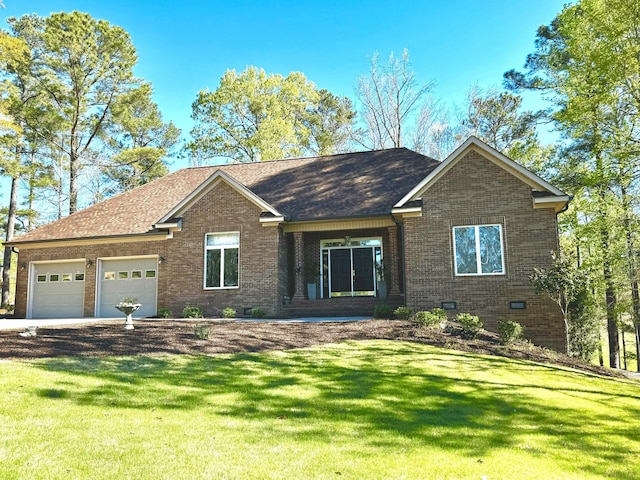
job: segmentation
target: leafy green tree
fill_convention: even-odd
[[[168,174],[167,156],[179,141],[180,131],[172,122],[164,123],[158,107],[152,100],[152,86],[148,83],[142,83],[139,87],[129,90],[118,97],[112,107],[112,121],[104,130],[103,139],[111,156],[110,161],[103,168],[104,175],[115,184],[107,193],[122,192]]]
[[[545,269],[536,268],[530,278],[537,292],[546,294],[559,306],[562,312],[565,325],[567,353],[590,357],[593,352],[587,348],[588,339],[593,335],[593,331],[587,331],[587,326],[594,327],[587,322],[591,318],[587,310],[585,302],[588,296],[588,278],[583,271],[579,270],[571,260],[554,255],[554,263],[552,267]],[[597,331],[597,324],[593,330]]]
[[[354,117],[350,101],[336,96],[325,90],[319,90],[299,72],[292,72],[287,77],[267,73],[262,69],[251,66],[239,74],[234,70],[226,70],[216,91],[201,90],[192,106],[195,126],[191,132],[192,140],[186,146],[197,164],[216,157],[226,157],[236,162],[250,162],[297,157],[308,153],[317,154],[335,153],[343,148]]]
[[[636,185],[640,136],[640,3],[623,0],[581,0],[573,5],[566,5],[549,26],[539,27],[535,52],[527,57],[525,72],[510,71],[505,75],[507,85],[514,89],[524,88],[541,91],[557,106],[551,117],[570,144],[564,154],[571,165],[561,169],[575,181],[575,190],[585,188],[585,198],[592,203],[593,240],[599,244],[601,276],[604,287],[603,303],[606,307],[610,366],[619,367],[619,349],[617,324],[620,269],[626,270],[614,252],[618,252],[621,239],[631,239],[624,256],[628,259],[636,257],[635,236],[627,207],[637,200]],[[637,269],[628,262],[630,277],[637,277]],[[630,278],[632,284],[637,283],[637,279]]]
[[[538,173],[542,171],[544,162],[550,158],[554,152],[552,147],[542,145],[537,137],[536,128],[542,114],[529,111],[522,111],[522,96],[492,87],[485,90],[476,84],[467,91],[465,108],[459,112],[460,124],[456,135],[459,143],[472,135],[475,136],[511,158],[522,163]]]
[[[44,19],[35,15],[8,19],[13,35],[24,40],[31,49],[32,62],[30,73],[38,87],[32,101],[47,104],[61,134],[57,135],[41,126],[27,122],[25,126],[33,131],[63,153],[68,159],[69,183],[69,213],[76,212],[78,204],[78,176],[84,158],[110,119],[110,110],[120,95],[130,89],[135,82],[132,70],[137,60],[136,52],[126,31],[103,20],[96,20],[87,14],[75,11],[71,13],[55,13]]]

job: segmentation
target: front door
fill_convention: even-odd
[[[381,261],[381,247],[376,245],[370,246],[363,241],[353,246],[344,244],[335,246],[335,241],[330,246],[327,240],[323,246],[323,297],[362,296],[374,296],[376,291],[376,263]],[[366,240],[371,243],[375,242],[379,244],[377,240]]]

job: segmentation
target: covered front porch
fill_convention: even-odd
[[[288,292],[283,301],[283,314],[287,316],[348,315],[372,315],[376,304],[402,305],[404,301],[402,278],[403,264],[401,252],[401,226],[387,218],[356,222],[350,221],[338,226],[336,222],[326,225],[304,225],[287,232]]]

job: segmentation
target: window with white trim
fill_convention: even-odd
[[[457,226],[453,228],[454,261],[455,267],[455,275],[460,276],[483,275],[501,275],[505,273],[502,228],[500,224]]]
[[[205,237],[205,282],[204,286],[206,289],[225,288],[231,288],[238,287],[239,232],[228,232],[224,233],[208,233]]]

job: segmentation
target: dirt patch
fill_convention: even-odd
[[[22,337],[17,330],[0,330],[0,358],[28,359],[68,356],[154,355],[171,354],[210,355],[225,353],[254,352],[273,350],[284,350],[349,340],[384,339],[417,342],[450,349],[509,357],[566,366],[604,375],[620,377],[625,376],[620,372],[589,364],[553,351],[537,347],[527,343],[505,346],[500,343],[495,335],[486,332],[473,339],[465,338],[454,330],[448,334],[438,329],[417,330],[411,322],[398,320],[370,320],[354,322],[283,322],[227,321],[153,320],[135,321],[135,330],[124,330],[122,321],[113,321],[65,326],[39,327],[35,337]],[[209,338],[205,340],[198,339],[194,334],[194,325],[207,324],[210,328]]]

